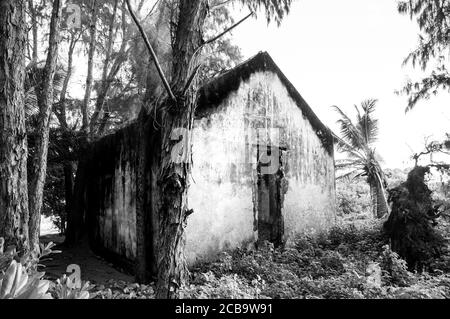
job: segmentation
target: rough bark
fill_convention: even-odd
[[[96,40],[96,35],[97,13],[97,0],[91,0],[91,10],[90,33],[90,39],[88,57],[88,72],[86,82],[85,94],[82,106],[82,120],[83,124],[82,127],[82,131],[87,135],[89,128],[89,117],[88,110],[92,91],[93,85],[93,68]]]
[[[25,58],[24,54],[26,45],[25,16],[25,0],[6,0],[0,2],[0,237],[5,237],[5,247],[14,244],[28,248],[28,205],[27,182],[27,143],[25,122],[24,95],[25,65]]]
[[[157,236],[151,246],[157,248],[153,250],[156,259],[157,281],[156,298],[177,298],[179,288],[183,285],[188,272],[184,255],[185,235],[185,228],[188,216],[192,213],[187,202],[188,178],[191,166],[189,153],[182,159],[177,158],[178,146],[180,138],[188,149],[191,141],[189,134],[176,134],[183,130],[188,133],[193,124],[193,116],[197,102],[197,79],[193,75],[198,63],[198,52],[204,42],[202,31],[208,11],[208,4],[206,0],[184,0],[179,2],[179,10],[172,50],[171,84],[167,83],[156,57],[154,62],[166,90],[166,96],[149,106],[151,92],[147,92],[145,99],[145,106],[140,116],[141,126],[138,166],[137,199],[137,223],[138,227],[137,246],[137,256],[138,262],[136,276],[138,280],[147,279],[150,267],[147,263],[149,250],[145,232],[151,222],[153,231]],[[158,151],[148,152],[148,136],[147,129],[150,125],[154,127],[151,137],[157,140],[151,143]],[[144,38],[150,53],[154,56],[154,51],[144,34]],[[152,173],[148,176],[143,174],[150,165]],[[146,190],[146,185],[151,185],[151,197]],[[142,27],[132,13],[133,17],[142,33]],[[145,113],[148,109],[153,109],[149,116]],[[189,87],[185,86],[192,80]]]
[[[29,232],[30,246],[32,249],[39,243],[40,225],[40,221],[43,198],[43,193],[47,168],[47,157],[49,141],[49,127],[53,104],[53,81],[56,70],[58,54],[59,40],[59,33],[61,14],[62,9],[60,0],[54,0],[51,18],[50,26],[49,45],[46,63],[43,73],[43,77],[41,82],[38,87],[39,94],[37,94],[38,98],[39,114],[35,155],[33,159],[32,168],[32,174],[29,192],[29,210],[30,214],[29,227]]]
[[[180,128],[191,130],[193,123],[193,115],[195,110],[197,94],[196,82],[188,91],[184,92],[187,81],[199,62],[194,55],[203,42],[202,30],[208,10],[207,1],[203,0],[180,1],[178,22],[172,54],[173,58],[171,87],[177,99],[176,103],[168,97],[158,109],[165,111],[162,115],[160,166],[157,178],[157,193],[158,211],[157,215],[159,228],[157,263],[158,276],[156,294],[157,298],[178,298],[178,290],[186,280],[187,270],[184,253],[185,239],[185,229],[187,218],[192,212],[188,207],[187,199],[188,179],[191,167],[191,163],[187,161],[176,161],[172,155],[175,151],[180,138],[172,135]],[[185,145],[190,145],[190,141],[186,141]],[[183,138],[189,138],[188,134]]]

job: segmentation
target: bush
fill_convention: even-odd
[[[438,215],[436,214],[435,203],[432,197],[432,192],[425,183],[425,176],[429,171],[429,167],[416,167],[409,173],[407,181],[401,184],[397,187],[389,191],[389,200],[392,204],[392,210],[389,218],[384,225],[384,229],[386,234],[391,240],[392,249],[406,260],[410,269],[421,269],[425,266],[429,266],[432,260],[442,255],[447,244],[444,237],[435,227]]]
[[[344,217],[354,219],[371,217],[371,205],[369,193],[369,188],[367,182],[361,178],[351,180],[347,178],[337,180],[336,184],[337,216]]]
[[[265,287],[265,282],[259,277],[251,281],[249,281],[236,274],[232,275],[225,275],[218,278],[211,271],[200,275],[203,279],[196,278],[203,282],[200,284],[191,284],[181,288],[180,294],[182,299],[221,299],[225,298],[230,299],[257,299],[262,298],[261,291]]]
[[[397,286],[405,287],[411,284],[413,276],[408,270],[407,264],[405,260],[401,259],[399,255],[390,249],[389,245],[383,246],[383,252],[381,258],[381,267],[383,271],[383,278],[386,284],[391,284]]]

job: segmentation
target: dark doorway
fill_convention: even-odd
[[[283,171],[282,154],[283,150],[278,147],[268,147],[267,150],[262,150],[267,152],[267,158],[271,161],[262,160],[260,155],[260,151],[258,148],[258,163],[257,167],[258,179],[257,183],[258,213],[258,242],[268,241],[272,243],[277,247],[283,244],[283,240],[284,226],[282,212],[282,202],[283,196],[281,187],[284,176]],[[270,165],[274,165],[271,170],[266,168]],[[278,158],[278,163],[272,162]]]

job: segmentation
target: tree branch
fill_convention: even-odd
[[[143,20],[144,21],[148,19],[154,12],[156,10],[158,3],[159,5],[160,0],[157,0],[149,12]]]
[[[151,56],[152,56],[155,66],[164,85],[164,86],[170,97],[173,101],[177,101],[164,74],[161,66],[152,46],[151,45],[145,32],[142,27],[142,26],[136,17],[131,7],[129,0],[126,0],[127,5],[131,16],[139,30],[149,51]]]
[[[185,94],[190,87],[192,83],[200,68],[200,66],[197,66],[192,73],[189,78],[183,90],[183,95]]]
[[[252,12],[245,17],[235,24],[228,28],[224,31],[218,35],[204,42],[197,48],[192,57],[192,59],[194,59],[204,46],[212,43],[216,41],[223,36],[238,26],[254,14],[254,12]]]
[[[238,26],[242,23],[249,18],[254,15],[254,12],[252,12],[245,17],[235,24],[228,28],[224,31],[218,35],[206,41],[204,44],[205,45],[209,44],[214,42],[229,32]]]

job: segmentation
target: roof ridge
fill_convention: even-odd
[[[235,67],[212,79],[201,88],[199,92],[199,97],[196,115],[201,116],[208,113],[217,106],[233,92],[239,89],[241,83],[249,78],[254,73],[264,71],[271,71],[275,73],[286,88],[289,94],[301,110],[304,116],[308,118],[316,133],[330,152],[332,152],[333,146],[333,136],[330,129],[320,121],[320,120],[295,87],[276,64],[268,52],[264,51],[260,51],[254,56],[239,64]]]

